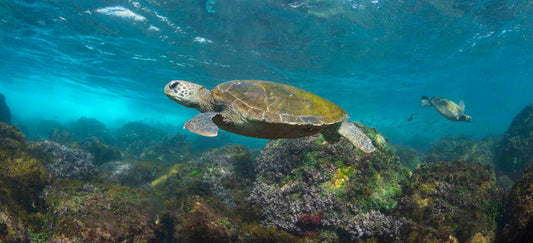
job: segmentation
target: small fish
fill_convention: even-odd
[[[408,119],[408,121],[413,121],[411,120],[415,119],[416,115],[416,113],[413,113]]]

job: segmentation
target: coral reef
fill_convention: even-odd
[[[9,108],[6,103],[4,95],[0,93],[0,122],[6,123],[7,124],[11,124],[11,113]]]
[[[148,199],[149,195],[141,191],[137,191],[121,186],[109,186],[78,181],[58,180],[46,188],[43,194],[48,212],[42,217],[46,222],[47,232],[52,241],[73,242],[144,242],[157,241],[155,229],[157,221],[155,212],[158,203]]]
[[[400,229],[407,223],[403,219],[383,215],[377,211],[388,212],[395,208],[402,189],[400,185],[408,178],[409,170],[402,166],[385,139],[377,131],[358,124],[372,140],[376,148],[373,153],[367,154],[355,148],[344,138],[334,144],[327,143],[321,135],[297,139],[273,140],[268,143],[256,160],[257,178],[248,201],[262,212],[262,225],[269,227],[275,227],[290,232],[306,235],[317,235],[322,239],[340,237],[345,240],[356,240],[368,238],[387,239],[399,236]],[[310,215],[324,215],[316,218],[312,226],[301,221]]]
[[[447,136],[441,138],[434,143],[426,155],[423,161],[430,162],[437,162],[441,161],[445,162],[449,162],[457,160],[464,160],[470,162],[479,162],[485,164],[493,164],[494,156],[498,139],[489,137],[480,141],[466,136]]]
[[[498,242],[533,242],[533,167],[529,166],[524,173],[516,182],[506,199],[504,214],[503,220],[499,227]]]
[[[415,171],[405,190],[398,206],[393,214],[405,216],[412,221],[412,226],[405,238],[412,242],[443,241],[455,239],[461,242],[470,242],[475,238],[483,237],[487,241],[493,240],[496,227],[496,221],[500,211],[503,192],[495,183],[495,176],[491,166],[478,163],[470,163],[463,161],[456,161],[449,163],[440,162],[434,163],[425,163],[419,166]]]
[[[85,180],[91,179],[95,173],[95,169],[93,163],[94,158],[92,154],[82,151],[84,150],[78,149],[70,148],[60,144],[49,141],[45,141],[39,145],[39,149],[44,156],[48,158],[45,166],[55,179],[60,178],[67,178]]]
[[[508,175],[513,181],[519,178],[525,168],[533,164],[533,103],[523,108],[514,118],[510,126],[506,132],[496,153],[495,165],[496,171],[500,174]]]

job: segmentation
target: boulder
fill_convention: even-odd
[[[4,95],[0,93],[0,122],[6,123],[7,124],[11,124],[11,113],[9,108],[6,103]]]
[[[496,172],[500,175],[507,175],[513,180],[517,180],[527,166],[533,165],[533,103],[523,108],[519,114],[515,116],[508,130],[506,131],[498,149],[497,148],[495,163]]]

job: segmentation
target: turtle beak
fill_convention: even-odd
[[[168,96],[173,95],[174,92],[173,91],[179,86],[180,82],[178,80],[175,80],[171,81],[166,85],[164,89],[164,93]]]

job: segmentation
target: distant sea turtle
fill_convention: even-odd
[[[370,139],[357,127],[347,120],[347,113],[337,105],[312,93],[284,84],[273,82],[257,80],[237,80],[225,82],[220,84],[210,91],[200,85],[185,81],[175,80],[167,84],[164,91],[169,98],[185,106],[197,109],[202,112],[185,123],[185,128],[194,133],[205,136],[217,136],[218,128],[237,134],[251,137],[271,139],[290,138],[297,138],[322,133],[328,142],[335,142],[342,136],[349,140],[356,147],[368,153],[375,150]]]
[[[443,116],[449,120],[454,121],[465,121],[469,122],[472,121],[471,116],[464,114],[465,106],[463,100],[460,101],[459,105],[449,100],[443,98],[433,97],[422,96],[422,99],[420,105],[421,107],[425,107],[434,106],[439,113]]]

